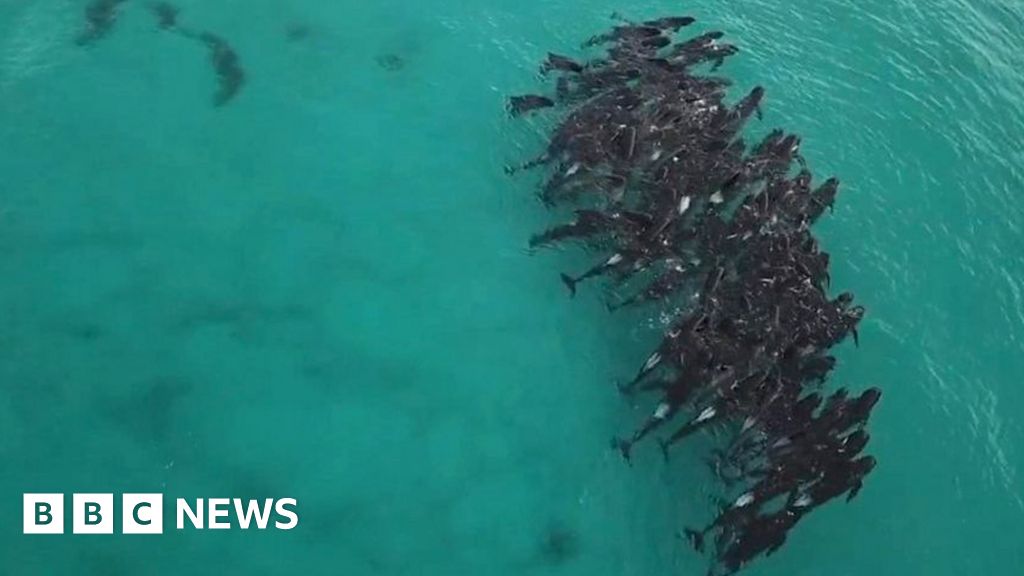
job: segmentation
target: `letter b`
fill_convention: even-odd
[[[36,512],[35,523],[37,525],[46,525],[51,523],[53,519],[51,512],[51,505],[44,502],[37,502],[35,505]]]
[[[85,506],[85,518],[84,523],[88,526],[92,526],[99,525],[102,520],[102,516],[100,513],[100,504],[92,502],[87,502]]]
[[[113,534],[113,494],[73,494],[73,534]]]
[[[63,502],[63,494],[23,494],[23,534],[62,534],[64,529]]]

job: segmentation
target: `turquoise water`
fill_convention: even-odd
[[[657,335],[643,314],[608,316],[594,289],[569,302],[556,272],[586,263],[576,252],[525,253],[526,238],[552,220],[533,199],[530,178],[508,179],[501,166],[539,151],[543,122],[511,122],[502,113],[503,96],[536,88],[535,68],[547,50],[567,51],[608,24],[612,10],[639,17],[688,12],[744,49],[725,69],[742,88],[762,83],[767,89],[765,122],[803,134],[803,150],[817,173],[837,173],[844,183],[836,211],[818,227],[833,261],[833,285],[851,289],[868,308],[858,349],[844,347],[834,383],[886,390],[870,427],[879,467],[853,504],[831,503],[802,522],[780,553],[751,567],[751,575],[1020,574],[1024,569],[1024,431],[1021,427],[1024,320],[1020,143],[1024,133],[1024,8],[990,1],[715,1],[624,3],[611,0],[349,1],[180,1],[182,23],[222,34],[241,55],[248,81],[236,101],[218,110],[209,105],[216,83],[203,47],[156,29],[142,2],[130,0],[111,35],[86,48],[75,46],[85,2],[78,0],[0,0],[0,511],[0,574],[519,574],[612,575],[703,574],[705,564],[673,534],[708,519],[715,494],[695,441],[668,466],[646,445],[630,469],[607,446],[609,436],[633,429],[651,407],[624,405],[611,383],[635,370]],[[20,530],[22,492],[162,492],[170,496],[297,497],[301,525],[290,531],[169,531],[163,536],[23,536]],[[402,58],[400,70],[379,66],[387,54]],[[286,37],[298,24],[309,28],[305,39]]]

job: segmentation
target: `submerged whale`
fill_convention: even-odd
[[[239,57],[232,47],[222,38],[212,33],[204,32],[199,35],[199,39],[208,46],[210,60],[218,77],[219,87],[213,98],[213,104],[217,107],[223,106],[235,98],[245,83],[245,73],[241,65]]]
[[[113,28],[119,15],[121,7],[127,0],[94,0],[85,7],[86,27],[75,40],[78,45],[88,45],[106,36]]]

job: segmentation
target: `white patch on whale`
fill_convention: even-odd
[[[734,503],[734,507],[738,508],[746,506],[750,504],[754,501],[754,497],[751,492],[747,492],[738,497]]]
[[[713,407],[708,407],[701,412],[696,421],[698,423],[703,422],[712,418],[716,415],[716,409]]]
[[[742,427],[741,432],[745,432],[754,426],[756,420],[752,417],[747,417],[744,421]]]
[[[687,211],[690,206],[691,202],[690,196],[682,196],[679,203],[677,211],[679,215],[683,215]]]

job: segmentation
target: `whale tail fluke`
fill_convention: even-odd
[[[570,293],[570,297],[575,297],[576,293],[576,285],[578,280],[574,279],[570,276],[564,273],[560,275],[562,281],[566,286]]]
[[[621,309],[631,303],[628,299],[624,301],[614,302],[610,302],[605,305],[609,313],[613,313]]]
[[[684,528],[684,534],[696,551],[700,552],[704,552],[704,533],[699,531],[688,528]]]
[[[669,453],[670,443],[662,439],[657,439],[663,456],[664,461],[667,463],[669,462]]]
[[[618,450],[626,462],[631,465],[631,454],[632,442],[615,437],[613,437],[611,442],[613,447]]]

